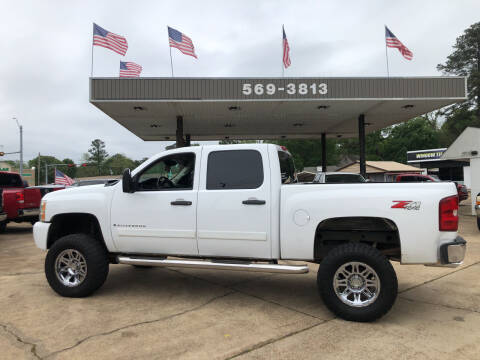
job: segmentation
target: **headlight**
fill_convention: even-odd
[[[44,200],[42,200],[40,206],[40,221],[43,222],[45,221],[46,205],[46,201]]]

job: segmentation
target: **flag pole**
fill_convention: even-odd
[[[93,29],[92,36],[92,41],[91,58],[91,77],[93,77],[93,53],[94,49],[93,38],[94,31]],[[94,23],[92,23],[93,25],[94,28]]]
[[[282,56],[281,60],[282,72],[282,77],[284,77],[284,65],[283,61],[284,53],[284,41],[283,37],[284,29],[284,24],[282,24],[282,37],[281,35],[282,43]]]
[[[386,35],[385,38],[385,47],[386,61],[387,73],[387,77],[389,77],[389,66],[388,55],[388,51],[386,39]],[[385,24],[385,28],[386,30],[386,26]]]
[[[170,56],[171,65],[171,69],[172,79],[174,76],[173,64],[172,55],[171,49],[172,47],[170,45],[170,37],[168,31],[169,27],[167,25],[167,34],[169,42]]]

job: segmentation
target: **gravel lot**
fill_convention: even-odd
[[[465,264],[455,269],[394,265],[399,279],[400,295],[391,312],[379,321],[371,324],[350,323],[334,318],[322,303],[316,288],[316,265],[311,265],[311,273],[304,275],[278,275],[222,271],[174,269],[139,269],[122,265],[111,266],[107,282],[94,296],[82,299],[59,298],[49,287],[42,272],[45,253],[34,247],[31,225],[9,225],[6,233],[0,235],[0,359],[38,358],[43,359],[167,359],[171,358],[194,359],[269,359],[331,359],[344,358],[367,359],[480,359],[480,233],[466,203],[461,208],[460,234],[469,242]]]

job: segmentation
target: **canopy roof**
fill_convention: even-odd
[[[328,136],[349,137],[358,135],[358,116],[364,113],[367,133],[389,126],[466,99],[466,79],[462,77],[439,77],[377,78],[138,78],[134,79],[118,78],[90,78],[90,102],[123,126],[144,140],[171,140],[175,138],[178,116],[183,117],[184,134],[190,135],[192,140],[299,138],[319,138],[323,132]]]

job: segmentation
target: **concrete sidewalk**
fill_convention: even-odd
[[[0,236],[0,359],[34,358],[39,359],[171,359],[227,359],[231,358],[260,359],[330,359],[345,358],[368,359],[479,359],[480,349],[480,236],[474,217],[463,215],[461,219],[460,234],[469,242],[465,264],[455,269],[394,265],[399,279],[400,295],[390,314],[371,325],[347,322],[334,318],[321,301],[316,286],[316,265],[310,265],[312,271],[305,275],[279,275],[222,271],[160,268],[140,269],[122,265],[112,265],[106,284],[90,298],[70,299],[59,297],[48,286],[43,271],[44,253],[34,247],[30,225],[9,225],[6,233]],[[461,213],[468,213],[468,207],[462,206]]]

